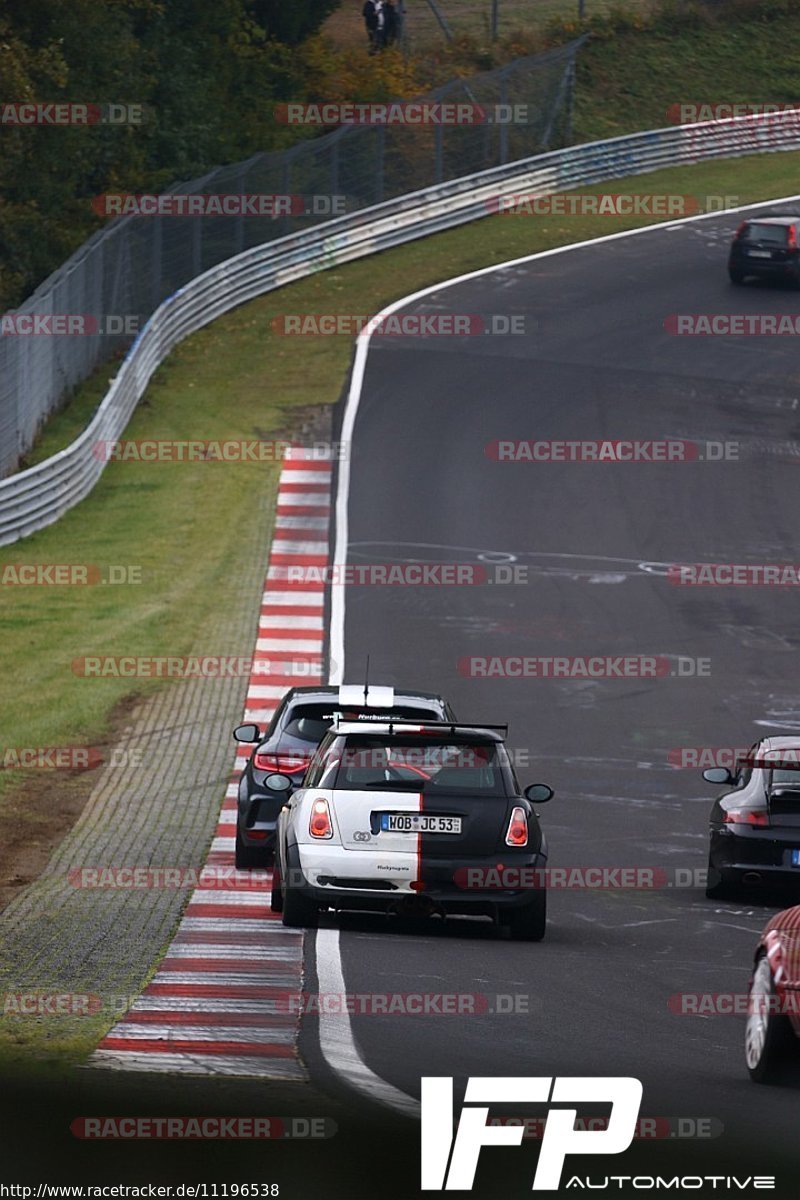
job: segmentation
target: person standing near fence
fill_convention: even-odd
[[[394,5],[393,0],[383,0],[383,12],[385,25],[384,32],[384,46],[390,46],[395,44],[398,38],[400,30],[400,17],[398,12]]]
[[[378,15],[378,5],[381,0],[365,0],[362,12],[365,23],[369,46],[369,50],[370,54],[374,53],[378,47],[377,39],[379,22]]]
[[[387,27],[386,20],[386,6],[384,0],[374,0],[376,12],[377,26],[375,37],[376,50],[381,50],[385,48]]]

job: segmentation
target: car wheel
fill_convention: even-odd
[[[282,922],[284,926],[299,928],[317,928],[319,914],[317,904],[310,900],[295,888],[287,888],[283,898]]]
[[[730,885],[723,882],[721,872],[713,864],[709,857],[707,872],[707,881],[705,891],[706,897],[712,899],[724,899],[730,896],[731,892]]]
[[[319,909],[317,904],[306,896],[300,888],[287,885],[282,888],[283,902],[282,921],[284,926],[304,928],[316,928],[318,923]],[[293,868],[291,851],[288,849],[289,857],[290,879],[294,875],[300,877],[299,864]]]
[[[546,891],[536,892],[534,901],[524,907],[507,914],[505,923],[509,930],[512,940],[540,941],[544,938],[546,929]]]
[[[235,865],[237,869],[245,869],[266,868],[269,863],[269,856],[266,849],[249,847],[244,843],[237,823],[235,846]]]
[[[737,268],[729,267],[728,271],[730,282],[735,285],[740,285],[744,282],[745,274],[741,269]]]
[[[762,955],[756,966],[751,987],[745,1038],[745,1054],[748,1070],[752,1079],[759,1083],[769,1083],[773,1081],[786,1061],[788,1053],[793,1047],[794,1038],[788,1017],[774,1012],[777,1005],[777,995],[774,978],[767,957]]]
[[[273,913],[282,913],[284,906],[279,862],[276,854],[273,866],[271,887],[270,908]]]

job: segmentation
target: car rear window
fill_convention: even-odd
[[[390,709],[370,709],[362,707],[339,708],[333,701],[323,703],[297,705],[293,707],[283,731],[288,735],[316,745],[320,742],[337,717],[348,720],[374,719],[379,716],[388,719],[440,720],[440,713],[434,709],[410,706],[397,707]]]
[[[788,226],[752,222],[745,226],[743,233],[743,240],[764,242],[776,245],[786,245],[788,236]]]
[[[350,735],[342,752],[335,784],[336,789],[387,788],[422,790],[430,797],[436,792],[453,791],[490,796],[507,796],[500,758],[506,754],[496,743],[467,743],[427,735],[402,737],[359,737]]]

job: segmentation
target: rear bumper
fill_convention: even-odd
[[[532,876],[546,866],[545,854],[503,855],[506,876],[519,881],[520,887],[504,887],[504,874],[497,871],[498,856],[467,859],[424,859],[419,863],[416,853],[373,854],[365,851],[347,851],[338,846],[321,847],[302,844],[289,847],[289,874],[284,882],[318,904],[338,909],[359,909],[386,911],[411,900],[417,900],[450,913],[494,916],[499,909],[523,908],[532,903],[539,889]]]
[[[729,269],[735,269],[748,275],[778,278],[797,278],[800,274],[800,262],[796,259],[780,262],[756,259],[743,255],[731,255],[729,259]]]
[[[795,835],[777,837],[768,829],[743,836],[729,833],[712,832],[710,851],[710,865],[718,870],[723,881],[727,883],[757,886],[791,886],[800,891],[800,867],[792,867],[791,856],[793,850],[800,850],[800,827]]]

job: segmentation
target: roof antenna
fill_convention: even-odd
[[[369,669],[370,657],[367,653],[366,660],[364,692],[364,706],[369,707],[368,697],[369,677]]]

